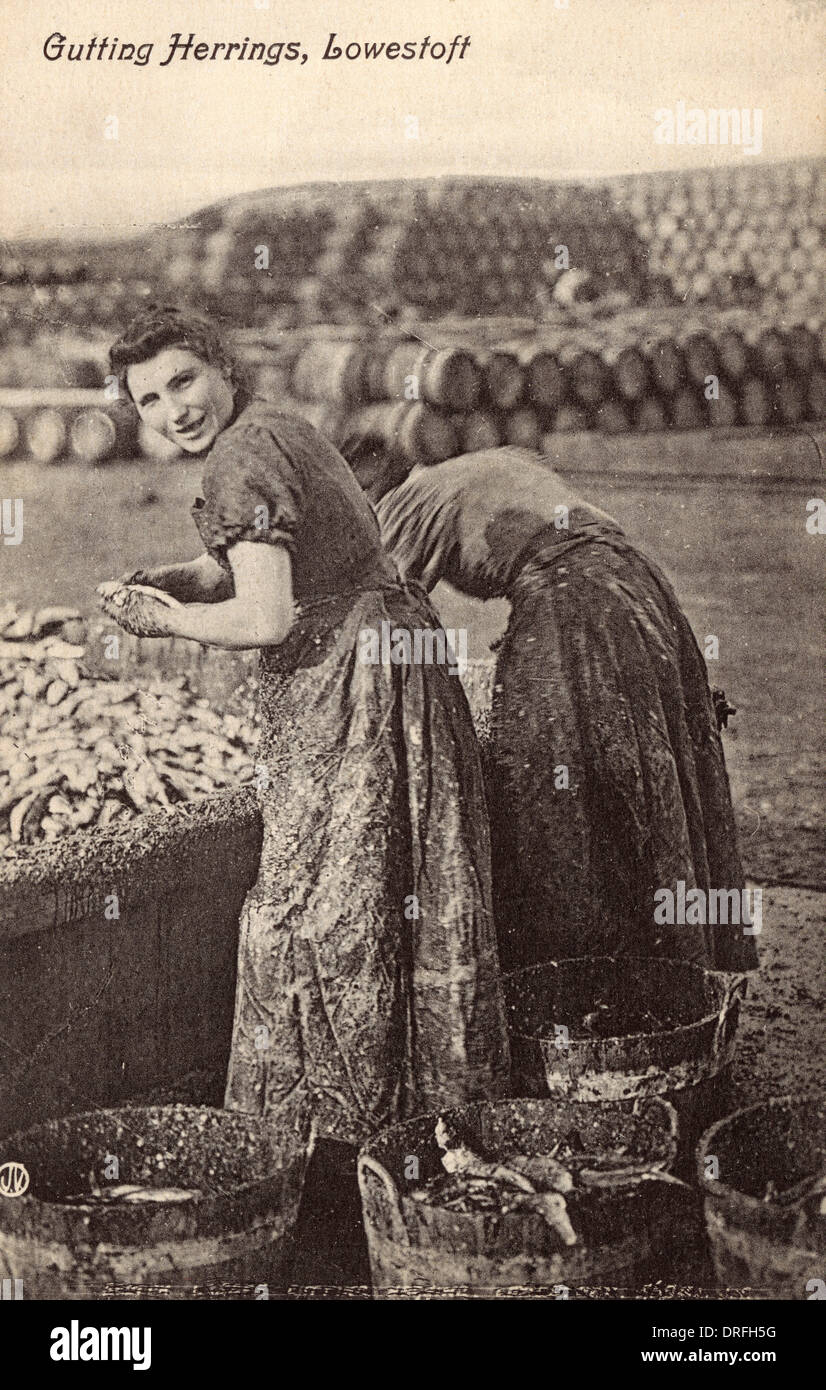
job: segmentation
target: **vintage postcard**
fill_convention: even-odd
[[[773,1307],[826,1298],[826,1036],[823,686],[826,398],[826,6],[811,0],[427,0],[419,6],[351,0],[76,0],[67,6],[0,0],[0,1266],[3,1308],[52,1301],[51,1361],[120,1359],[148,1369],[153,1308],[165,1302],[539,1300],[589,1305],[594,1328],[622,1310],[645,1308],[619,1345],[629,1359],[783,1363]],[[102,1328],[140,1299],[142,1328]]]

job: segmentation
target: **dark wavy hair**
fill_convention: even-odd
[[[127,374],[129,367],[149,360],[163,350],[172,347],[186,348],[207,363],[218,367],[227,373],[234,392],[239,390],[250,391],[245,371],[227,348],[221,331],[206,318],[187,309],[183,310],[171,305],[150,304],[133,318],[122,335],[110,348],[109,359],[112,373],[117,376],[120,391],[131,400],[127,382]]]

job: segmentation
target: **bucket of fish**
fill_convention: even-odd
[[[385,1130],[361,1148],[358,1171],[374,1298],[438,1297],[539,1296],[567,1298],[594,1286],[634,1286],[674,1241],[687,1201],[694,1206],[696,1195],[668,1173],[676,1151],[677,1116],[669,1103],[656,1099],[600,1105],[544,1100],[480,1102],[417,1118]]]
[[[691,963],[661,958],[599,958],[562,960],[515,972],[505,979],[515,1089],[528,1096],[549,1095],[587,1102],[660,1095],[673,1103],[680,1117],[680,1157],[692,1157],[702,1129],[725,1111],[741,1002],[746,992],[747,977],[708,971]]]
[[[778,1098],[742,1109],[711,1126],[702,1137],[698,1150],[699,1181],[704,1195],[707,1232],[718,1279],[725,1288],[751,1289],[755,1298],[809,1299],[826,1297],[826,1100]]]
[[[16,1196],[0,1183],[0,1274],[21,1281],[24,1299],[142,1297],[185,1298],[210,1296],[226,1286],[288,1283],[294,1231],[306,1168],[309,1132],[303,1121],[278,1151],[259,1118],[215,1109],[178,1105],[151,1107],[129,1107],[65,1116],[0,1141],[0,1170],[19,1174]]]

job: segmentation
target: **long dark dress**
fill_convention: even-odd
[[[242,539],[285,545],[291,556],[299,619],[283,644],[260,651],[260,761],[269,779],[258,791],[265,831],[258,880],[245,901],[241,921],[236,1008],[225,1105],[267,1115],[276,1134],[309,1104],[319,1136],[355,1143],[407,1114],[507,1092],[509,1062],[492,914],[488,833],[483,783],[470,714],[460,681],[443,666],[371,664],[359,659],[359,632],[382,627],[439,628],[424,591],[403,582],[381,547],[375,518],[343,458],[310,425],[255,398],[216,439],[193,515],[205,546],[228,569],[227,547]]]
[[[629,543],[614,519],[579,500],[565,481],[529,451],[499,448],[417,469],[376,505],[383,540],[403,573],[432,587],[440,577],[475,597],[507,597],[512,613],[497,658],[492,716],[491,811],[495,909],[501,963],[506,970],[563,957],[605,954],[665,954],[727,971],[756,966],[755,942],[737,925],[657,925],[655,891],[697,888],[742,889],[744,882],[724,758],[702,655],[670,584],[660,570]]]

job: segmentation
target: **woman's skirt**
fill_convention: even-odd
[[[261,653],[259,703],[261,726],[256,779],[264,826],[260,871],[242,910],[235,1018],[225,1103],[227,1107],[269,1116],[275,1136],[309,1107],[317,1135],[358,1144],[378,1129],[413,1113],[508,1093],[509,1057],[492,913],[489,830],[477,745],[462,682],[446,665],[396,661],[404,646],[390,641],[394,630],[438,630],[438,622],[423,592],[401,583],[310,604],[284,644]]]
[[[603,954],[668,955],[722,970],[751,970],[757,962],[754,938],[743,929],[749,922],[728,779],[703,657],[667,578],[613,527],[596,523],[576,533],[546,533],[529,554],[512,586],[510,621],[498,655],[492,715],[491,822],[496,919],[502,968],[510,970],[554,959]],[[711,889],[730,890],[724,903]]]

